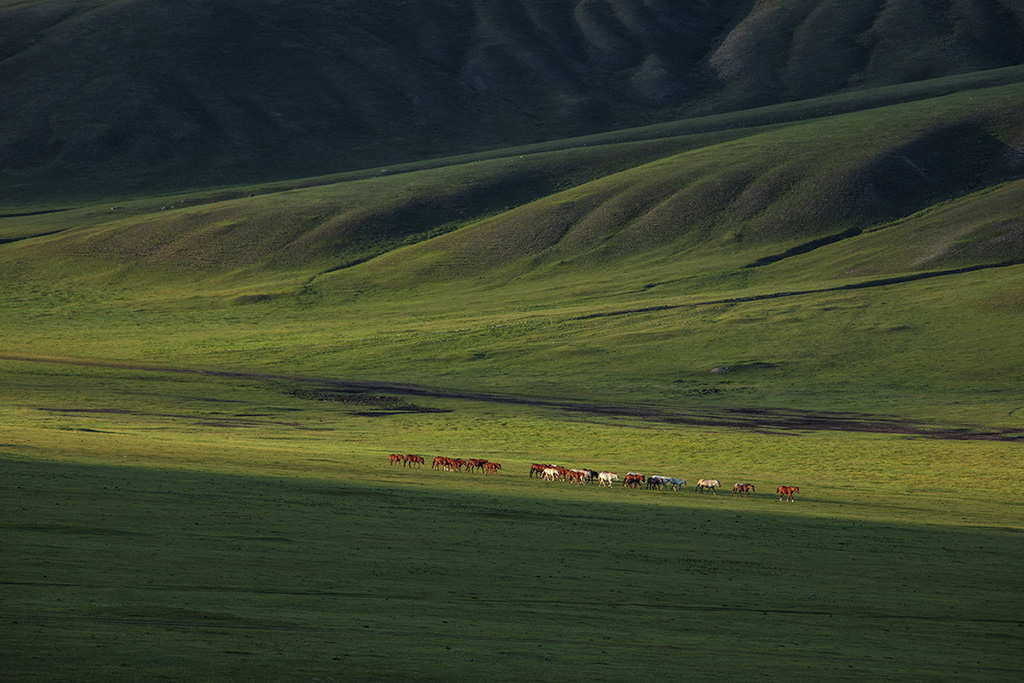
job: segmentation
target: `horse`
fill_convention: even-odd
[[[643,483],[646,481],[646,477],[641,473],[630,472],[626,475],[624,483],[625,486],[631,488],[642,488]]]
[[[779,495],[779,502],[781,502],[785,496],[789,502],[795,502],[793,496],[795,493],[799,493],[799,487],[793,486],[780,486],[776,489]]]
[[[466,471],[469,472],[478,469],[483,472],[485,467],[489,462],[485,459],[468,459],[466,462]]]
[[[657,475],[653,475],[647,478],[647,489],[664,489],[667,481],[667,477]]]
[[[455,459],[444,456],[436,456],[433,461],[432,469],[443,471],[460,471],[465,462],[461,459]]]
[[[733,488],[732,493],[733,498],[738,494],[744,497],[748,497],[750,493],[755,492],[755,488],[753,484],[747,483],[736,483]]]
[[[702,493],[706,490],[710,490],[713,495],[717,495],[715,489],[720,486],[719,480],[713,479],[700,479],[694,491]]]
[[[600,472],[598,476],[599,486],[606,485],[611,489],[613,481],[617,481],[620,479],[616,473],[604,471]]]
[[[675,491],[679,491],[681,487],[686,485],[687,483],[685,479],[673,478],[666,478],[665,483],[669,486]]]
[[[393,467],[397,463],[402,463],[403,467],[405,466],[404,460],[402,455],[396,454],[391,454],[387,457],[389,457],[389,464]]]
[[[529,477],[532,479],[535,473],[539,476],[543,476],[545,470],[553,466],[549,464],[543,464],[535,463],[531,465],[529,473]]]
[[[484,474],[497,473],[501,468],[500,463],[494,462],[486,462],[484,465]]]
[[[404,455],[404,459],[403,466],[407,464],[411,467],[417,464],[424,465],[424,460],[422,456],[416,455],[414,454]]]

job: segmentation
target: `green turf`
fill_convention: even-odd
[[[737,675],[848,680],[1016,680],[1020,675],[1020,468],[1016,444],[831,433],[698,429],[525,406],[423,398],[408,399],[414,406],[449,412],[367,415],[366,404],[305,399],[310,385],[281,380],[6,362],[2,492],[4,669],[12,680],[265,679],[473,680],[485,675],[508,680],[604,680],[665,675],[665,662],[724,661]],[[692,493],[582,487],[528,478],[532,461],[685,477],[754,481],[758,491],[748,499]],[[433,471],[428,465],[435,454],[501,461],[497,476]],[[428,468],[389,468],[391,451],[423,453]],[[796,503],[778,503],[773,488],[780,483],[800,485]]]

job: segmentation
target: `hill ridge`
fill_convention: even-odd
[[[1015,65],[1024,63],[1024,9],[1010,0],[965,0],[953,11],[922,16],[912,0],[896,0],[881,6],[875,0],[678,3],[665,0],[567,0],[549,3],[499,0],[417,0],[377,9],[356,0],[299,0],[284,6],[270,0],[167,3],[161,0],[95,1],[84,7],[69,0],[25,0],[0,6],[0,169],[9,196],[38,196],[40,185],[93,192],[111,188],[132,192],[300,177],[554,139],[635,125]]]

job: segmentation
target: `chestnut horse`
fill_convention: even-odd
[[[529,477],[532,479],[535,473],[539,476],[543,476],[545,469],[552,468],[552,465],[546,464],[535,463],[531,465],[529,473]]]
[[[635,488],[642,488],[643,483],[646,481],[646,477],[641,473],[629,472],[626,476],[624,482],[624,487]]]
[[[489,462],[485,459],[467,459],[466,464],[466,471],[468,472],[478,470],[481,472],[484,472],[484,467]]]
[[[776,489],[779,495],[779,501],[781,502],[784,497],[789,497],[786,499],[790,502],[795,502],[792,494],[799,493],[799,487],[793,486],[780,486]]]

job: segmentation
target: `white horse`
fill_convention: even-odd
[[[687,482],[685,479],[673,478],[666,478],[666,484],[671,487],[675,491],[679,491],[681,487],[686,486]]]
[[[598,478],[599,482],[599,486],[606,485],[611,489],[613,481],[617,481],[620,479],[616,473],[603,471],[599,473]]]
[[[700,479],[694,491],[703,493],[706,490],[710,490],[715,496],[716,494],[715,489],[720,486],[719,480],[713,479]]]

